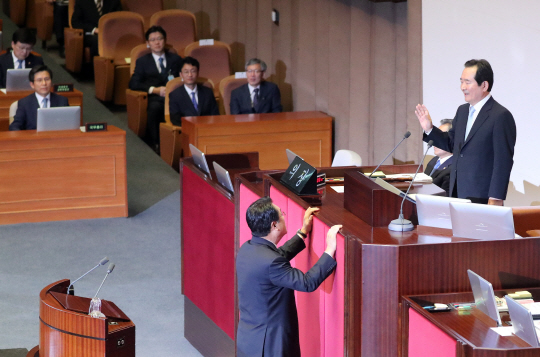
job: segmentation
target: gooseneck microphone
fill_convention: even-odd
[[[394,148],[380,163],[373,171],[368,177],[372,178],[371,177],[384,162],[397,148],[401,143],[411,135],[410,131],[407,131],[404,135],[404,136],[401,140]]]
[[[109,264],[106,275],[93,298],[94,299],[96,298],[100,290],[109,274],[114,270],[115,266],[116,265],[112,263],[110,264]]]
[[[74,295],[74,290],[73,286],[75,282],[79,281],[81,279],[89,273],[98,267],[102,265],[104,265],[109,261],[108,257],[104,257],[98,264],[80,277],[74,281],[69,285],[67,290],[69,295]]]
[[[402,200],[399,217],[398,219],[392,220],[388,227],[389,230],[396,231],[410,231],[414,229],[414,226],[410,220],[404,219],[403,212],[403,206],[405,199],[406,199],[419,170],[422,165],[425,158],[429,149],[434,145],[432,140],[428,141],[428,146],[422,159],[419,164],[415,173]]]

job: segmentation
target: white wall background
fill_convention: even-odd
[[[515,118],[517,129],[517,139],[507,205],[540,205],[540,20],[540,0],[452,0],[448,1],[432,0],[422,0],[423,22],[423,100],[437,126],[441,118],[453,118],[458,106],[465,103],[459,85],[459,80],[465,61],[474,58],[483,58],[489,61],[494,71],[494,85],[491,93],[496,100],[511,111]]]

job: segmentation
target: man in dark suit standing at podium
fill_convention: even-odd
[[[435,146],[449,152],[453,152],[453,167],[451,171],[449,192],[451,197],[466,198],[475,203],[486,203],[492,205],[502,205],[506,197],[513,161],[514,149],[516,138],[516,126],[512,114],[504,107],[494,100],[490,93],[493,85],[493,71],[488,61],[482,59],[466,61],[461,77],[461,89],[468,104],[461,105],[457,110],[452,129],[446,133],[433,126],[429,112],[425,105],[417,105],[415,112],[424,131],[424,141],[433,140]]]
[[[190,57],[186,57],[182,62],[180,74],[184,83],[184,85],[177,88],[169,94],[169,109],[171,121],[174,125],[181,126],[181,118],[189,116],[200,116],[219,115],[219,110],[212,89],[197,83],[198,75],[200,67],[199,62],[194,58]]]
[[[9,127],[9,131],[22,130],[35,130],[37,127],[37,112],[38,108],[42,108],[61,107],[69,105],[67,98],[51,92],[52,82],[52,71],[44,65],[40,65],[32,68],[29,74],[30,85],[36,92],[19,100],[17,110],[13,121]]]
[[[0,76],[1,88],[6,88],[6,74],[8,69],[20,69],[31,68],[35,66],[44,64],[41,56],[37,56],[31,53],[32,49],[36,42],[36,38],[33,32],[25,27],[13,32],[11,46],[12,50],[0,56]]]
[[[278,87],[274,83],[268,82],[263,80],[267,67],[266,63],[256,58],[252,58],[246,64],[246,72],[248,83],[243,85],[232,91],[231,95],[230,110],[231,114],[269,113],[277,113],[282,111],[280,92]]]
[[[341,224],[331,227],[327,235],[327,247],[317,262],[306,274],[290,265],[290,261],[306,247],[304,240],[311,231],[313,215],[319,208],[308,208],[304,215],[302,228],[287,242],[278,249],[277,244],[287,232],[284,215],[280,208],[275,205],[269,197],[264,197],[251,204],[246,213],[246,219],[253,235],[251,240],[243,244],[237,254],[236,263],[240,317],[237,334],[237,349],[239,357],[281,356],[300,357],[300,352],[298,322],[294,291],[313,292],[331,274],[337,264],[333,258],[336,248],[336,236]]]
[[[436,156],[430,160],[425,169],[424,173],[432,177],[433,183],[446,191],[447,197],[449,192],[450,175],[451,171],[451,166],[453,159],[452,153],[443,150],[437,147],[434,147],[434,152]],[[439,129],[444,132],[448,132],[452,126],[452,119],[442,119]]]

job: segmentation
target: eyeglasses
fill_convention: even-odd
[[[148,41],[151,42],[163,41],[164,39],[163,37],[159,37],[157,38],[149,38]]]
[[[246,73],[251,74],[259,74],[263,72],[262,70],[247,70]]]
[[[38,78],[34,80],[34,83],[46,83],[51,81],[51,78],[50,77],[47,77],[43,78]]]
[[[195,74],[195,75],[197,74],[197,70],[196,69],[193,69],[189,70],[184,70],[181,72],[185,75],[191,74]]]

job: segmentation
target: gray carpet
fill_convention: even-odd
[[[127,129],[125,109],[104,105],[95,99],[92,81],[79,82],[61,67],[62,61],[54,50],[42,51],[37,44],[35,50],[42,53],[45,63],[54,71],[54,82],[74,82],[76,88],[84,92],[84,118],[86,122],[106,121],[127,131],[127,161],[129,218],[121,218],[40,223],[0,226],[0,349],[34,348],[39,342],[39,291],[52,282],[66,278],[74,280],[95,265],[106,255],[117,265],[114,272],[110,275],[100,293],[101,298],[113,301],[136,323],[137,356],[202,356],[183,338],[183,299],[180,282],[179,187],[178,174],[168,166],[136,136]],[[75,285],[76,296],[93,296],[105,274],[105,267],[101,267]],[[15,25],[2,13],[4,28],[4,46],[9,45]]]
[[[28,352],[28,350],[27,349],[23,349],[17,348],[19,349],[8,349],[0,350],[0,357],[25,357]]]

